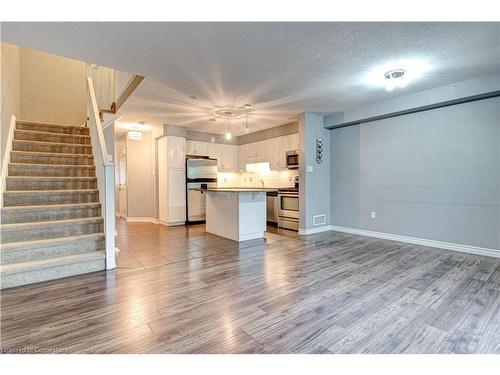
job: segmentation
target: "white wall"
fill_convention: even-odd
[[[20,65],[20,50],[17,46],[4,43],[0,43],[1,61],[0,73],[1,83],[1,119],[1,157],[3,163],[4,152],[6,148],[6,144],[11,117],[13,114],[18,118],[20,117],[21,109]]]
[[[86,63],[30,49],[20,48],[21,119],[42,122],[49,122],[79,126],[83,124],[86,118]]]

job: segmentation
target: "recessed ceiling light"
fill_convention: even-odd
[[[363,82],[371,86],[380,87],[385,87],[387,91],[391,91],[397,87],[404,87],[412,82],[421,78],[424,73],[430,70],[429,64],[422,60],[416,59],[408,59],[388,62],[374,68],[365,75],[362,79]]]
[[[386,81],[385,87],[387,91],[392,91],[396,86],[401,87],[405,87],[407,83],[405,77],[405,70],[403,69],[396,69],[389,71],[384,74],[384,79],[385,77]]]
[[[198,97],[192,95],[188,97],[191,99],[196,100],[197,98]]]
[[[243,106],[248,109],[249,108],[251,107],[251,104],[244,104]]]

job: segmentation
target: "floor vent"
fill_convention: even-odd
[[[313,216],[313,226],[324,225],[326,224],[326,215],[324,214],[320,215],[317,215]]]

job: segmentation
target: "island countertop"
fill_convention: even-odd
[[[208,189],[196,188],[190,190],[192,190],[204,192],[219,192],[234,193],[238,193],[253,192],[251,193],[260,192],[276,192],[279,190],[276,188],[238,188],[234,187],[236,188],[206,188]]]

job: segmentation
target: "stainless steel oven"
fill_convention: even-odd
[[[294,230],[299,230],[299,196],[298,192],[278,192],[278,226],[282,228]]]
[[[298,151],[296,150],[286,151],[286,165],[288,169],[298,169],[299,167],[299,160]]]

